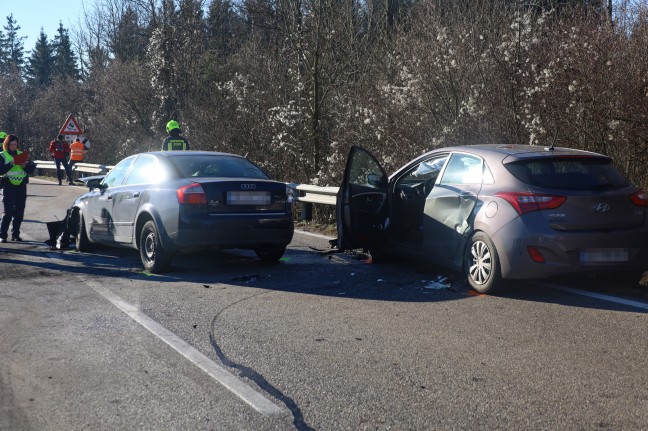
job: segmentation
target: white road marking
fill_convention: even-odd
[[[533,283],[547,288],[568,292],[576,295],[594,298],[605,301],[629,306],[646,310],[648,310],[648,303],[617,297],[610,295],[602,294],[563,286],[547,282],[542,282],[538,281]]]
[[[206,356],[142,312],[135,306],[127,302],[96,282],[88,280],[82,280],[89,286],[134,320],[163,341],[205,372],[211,377],[261,414],[272,416],[279,416],[287,413],[283,409],[236,377],[224,368],[214,362]]]
[[[330,240],[335,238],[319,234],[309,232],[301,230],[295,229],[295,232],[301,234],[308,236],[310,236],[326,240]]]

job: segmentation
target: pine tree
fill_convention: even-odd
[[[136,10],[129,5],[121,15],[115,31],[110,37],[108,45],[117,60],[124,61],[139,60],[145,58],[146,52],[146,29],[140,24],[141,18]]]
[[[52,79],[54,62],[53,51],[53,47],[49,42],[47,36],[41,27],[41,32],[29,59],[29,63],[26,75],[30,84],[35,87],[43,87],[49,84]]]
[[[13,69],[20,71],[22,69],[24,62],[24,49],[23,40],[27,38],[24,36],[18,36],[17,33],[21,28],[11,14],[7,18],[7,24],[3,27],[6,33],[0,32],[0,74],[6,74]]]
[[[71,45],[68,30],[64,28],[62,23],[60,23],[52,45],[54,50],[54,63],[53,70],[55,75],[62,77],[77,79],[79,76],[77,65],[77,60]]]

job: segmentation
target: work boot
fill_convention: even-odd
[[[60,180],[59,179],[58,185],[61,186],[62,185],[62,181]]]
[[[19,236],[14,236],[13,238],[12,236],[12,241],[17,242],[23,242],[23,239]]]
[[[74,185],[74,182],[73,181],[69,181],[68,185],[69,184],[70,185]]]

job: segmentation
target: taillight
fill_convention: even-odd
[[[501,198],[502,198],[511,204],[521,216],[522,215],[534,211],[559,208],[566,200],[566,197],[562,196],[555,196],[533,193],[511,192],[501,192],[494,195]]]
[[[639,190],[639,191],[630,196],[630,198],[634,205],[638,206],[647,207],[648,207],[648,194],[642,190]]]
[[[544,257],[538,248],[534,246],[528,246],[527,249],[529,255],[532,259],[534,261],[538,263],[542,263],[546,262]]]
[[[205,192],[199,183],[194,183],[189,185],[182,187],[176,191],[179,204],[206,204],[207,202]]]

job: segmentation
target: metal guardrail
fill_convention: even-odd
[[[336,196],[340,187],[328,186],[324,187],[306,184],[299,184],[294,187],[299,191],[298,201],[303,203],[301,216],[302,220],[312,220],[312,204],[336,205]],[[78,163],[73,166],[73,172],[80,172],[98,175],[106,174],[115,166],[83,163]],[[56,169],[56,165],[54,161],[48,160],[35,160],[36,169]]]
[[[75,172],[80,172],[93,174],[98,175],[105,174],[109,172],[114,166],[101,165],[96,164],[82,163],[78,163],[74,165],[72,170]],[[54,161],[50,161],[36,160],[35,163],[37,169],[56,169],[56,165]]]
[[[336,205],[336,196],[340,187],[333,187],[331,186],[323,187],[305,184],[299,184],[296,188],[299,192],[298,200],[302,202],[311,203],[315,203],[331,205]]]

